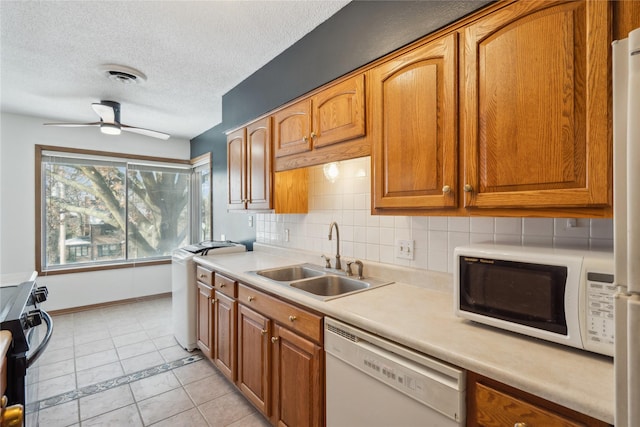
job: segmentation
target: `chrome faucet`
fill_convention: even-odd
[[[336,257],[335,268],[339,270],[341,269],[340,252],[340,246],[339,229],[337,224],[335,221],[330,224],[328,238],[330,240],[332,240],[332,231],[334,226],[335,226],[336,232],[336,239],[337,243],[336,248]]]

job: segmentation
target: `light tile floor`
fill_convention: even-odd
[[[48,347],[28,373],[26,427],[91,426],[209,426],[264,427],[270,425],[198,350],[190,354],[179,346],[172,335],[171,316],[171,297],[165,297],[69,314],[53,316],[54,332]]]

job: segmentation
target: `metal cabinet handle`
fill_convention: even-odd
[[[220,288],[222,288],[226,287],[226,284],[222,283],[220,283],[218,284]]]
[[[263,336],[267,334],[265,333],[269,332],[265,329],[262,329],[261,331],[261,335],[263,335]]]
[[[463,188],[465,190],[463,191],[468,193],[473,191],[473,187],[469,184],[465,184]]]
[[[279,339],[279,337],[271,337],[271,341],[272,343],[276,343]]]
[[[446,194],[451,192],[451,187],[448,185],[444,185],[442,189],[442,191],[445,195]]]
[[[523,422],[516,422],[514,425],[514,427],[528,427],[527,423]]]
[[[315,132],[311,132],[311,138],[314,139],[318,136],[316,134]]]
[[[293,322],[298,318],[295,315],[291,315],[288,317],[289,321]]]
[[[204,278],[207,277],[206,274],[202,274],[202,272],[199,276],[200,278]]]
[[[304,141],[302,142],[306,142],[304,143],[308,142],[309,138],[307,136],[303,136],[302,140]]]
[[[256,299],[254,298],[256,297],[250,296],[248,296],[247,299],[250,303],[251,302]]]

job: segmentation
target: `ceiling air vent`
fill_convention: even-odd
[[[132,84],[141,83],[146,81],[146,76],[141,72],[137,70],[130,67],[119,65],[109,64],[101,67],[103,73],[111,80],[119,82],[123,84]]]

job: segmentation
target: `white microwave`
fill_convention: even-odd
[[[605,252],[541,247],[489,244],[474,244],[458,247],[454,251],[454,280],[455,312],[457,316],[511,331],[554,342],[606,355],[613,356],[614,330],[614,317],[613,300],[615,292],[613,252]]]

